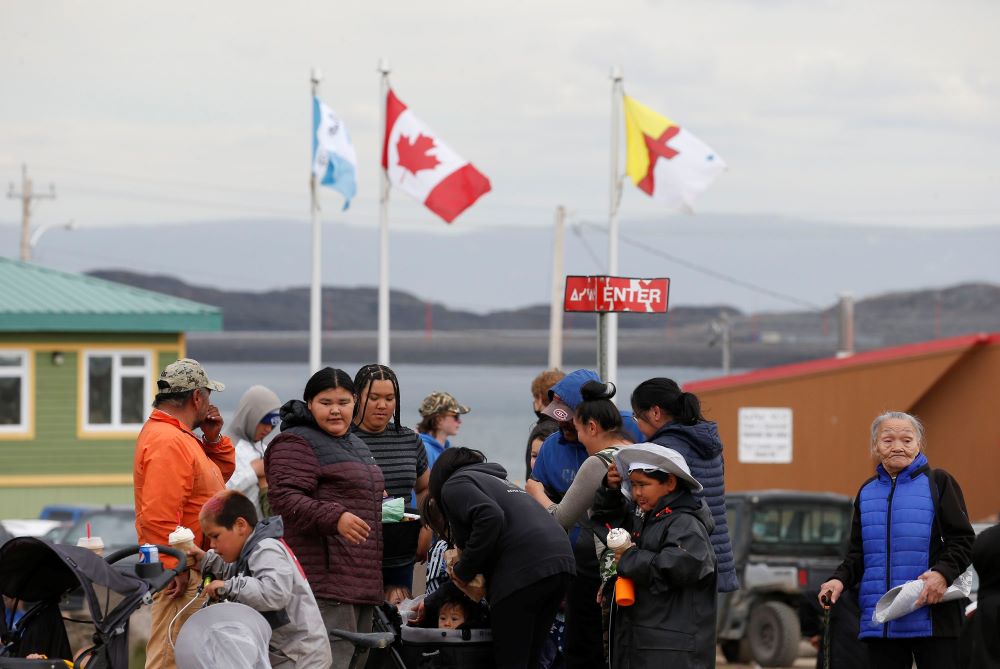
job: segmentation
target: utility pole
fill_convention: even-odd
[[[561,368],[563,353],[563,316],[565,287],[564,264],[564,248],[566,209],[560,205],[556,210],[553,243],[552,276],[552,288],[550,312],[548,361],[548,368]]]
[[[13,183],[11,183],[7,196],[10,199],[20,199],[22,203],[22,224],[20,250],[20,261],[29,262],[31,258],[30,229],[31,205],[33,199],[55,199],[56,195],[54,185],[50,184],[48,193],[34,193],[32,181],[28,177],[26,164],[22,164],[22,181],[20,193],[15,192]]]
[[[732,322],[728,313],[720,312],[718,320],[712,322],[711,327],[714,336],[709,343],[709,346],[720,344],[722,356],[722,365],[723,375],[728,376],[731,372],[732,350]]]

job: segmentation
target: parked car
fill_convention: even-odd
[[[43,537],[48,533],[58,527],[69,525],[66,522],[57,520],[32,518],[33,519],[5,519],[0,521],[0,525],[15,537],[20,536]]]
[[[92,504],[53,504],[44,506],[39,515],[39,519],[60,521],[74,523],[78,520],[86,513],[104,508],[102,505]]]
[[[801,597],[814,597],[820,586],[845,557],[849,538],[853,508],[851,497],[828,493],[767,490],[726,494],[727,516],[740,590],[720,595],[718,636],[723,653],[728,661],[755,662],[764,667],[791,666],[797,658],[802,637],[798,613]]]
[[[15,536],[8,531],[0,524],[0,547]]]
[[[79,538],[87,535],[87,525],[89,522],[91,536],[100,536],[104,542],[106,553],[126,546],[135,545],[137,541],[134,507],[128,505],[114,506],[109,505],[83,511],[75,520],[67,525],[58,527],[51,531],[44,537],[56,543],[76,544]]]

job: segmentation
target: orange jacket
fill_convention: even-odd
[[[235,450],[230,439],[224,435],[218,444],[207,445],[188,428],[172,416],[162,411],[154,409],[141,431],[136,443],[133,471],[137,535],[140,543],[167,544],[169,534],[175,530],[180,516],[180,524],[191,529],[195,535],[196,543],[204,549],[208,548],[198,521],[200,510],[209,498],[222,489],[235,468]]]

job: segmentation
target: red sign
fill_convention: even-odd
[[[604,276],[567,276],[565,289],[564,312],[618,312],[663,313],[667,311],[669,285],[669,278],[639,279],[635,278]]]

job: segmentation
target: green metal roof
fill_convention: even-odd
[[[178,332],[204,330],[216,331],[222,329],[222,315],[220,309],[199,303],[82,275],[58,271],[0,257],[0,332]]]

